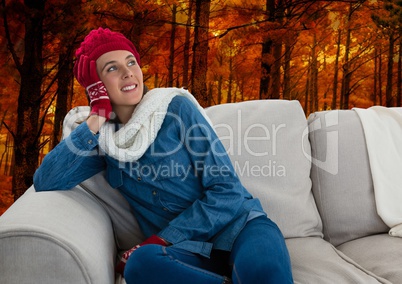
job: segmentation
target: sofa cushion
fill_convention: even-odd
[[[345,243],[338,247],[339,250],[358,263],[363,267],[379,276],[388,280],[393,283],[402,283],[402,239],[396,237],[392,237],[387,234],[381,234],[355,240]]]
[[[89,179],[81,183],[80,186],[94,196],[100,203],[108,214],[112,222],[113,231],[115,238],[115,240],[118,251],[125,251],[140,243],[145,240],[145,238],[133,213],[128,202],[118,190],[111,187],[107,181],[105,175],[105,171],[102,171]]]
[[[324,238],[336,246],[343,243],[354,239],[388,231],[388,227],[383,222],[376,211],[373,186],[366,145],[361,123],[356,113],[352,110],[315,112],[308,117],[309,129],[309,137],[311,145],[312,161],[311,177],[313,182],[313,193],[323,222]]]
[[[260,100],[258,101],[248,101],[239,103],[225,104],[209,107],[206,111],[213,123],[216,131],[229,154],[236,171],[245,187],[250,191],[252,195],[259,198],[265,210],[273,221],[277,223],[286,238],[313,236],[322,236],[322,223],[312,196],[310,174],[311,163],[305,156],[305,152],[310,153],[310,147],[307,137],[303,135],[307,128],[307,122],[303,110],[298,101],[271,100]]]
[[[343,283],[363,283],[367,284],[372,283],[392,283],[388,281],[375,275],[371,272],[363,268],[358,264],[338,250],[334,246],[322,239],[321,238],[303,238],[287,239],[286,243],[290,254],[294,283],[318,283],[322,284]],[[399,281],[394,283],[402,283]]]

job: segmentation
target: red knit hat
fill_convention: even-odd
[[[136,59],[139,65],[140,63],[140,56],[132,42],[129,40],[122,34],[118,32],[114,32],[108,29],[104,29],[100,27],[100,28],[93,30],[87,35],[82,43],[75,53],[76,59],[75,65],[76,63],[77,67],[82,55],[86,55],[92,60],[96,61],[99,57],[105,53],[112,51],[119,50],[126,50],[132,52]],[[76,69],[74,68],[74,74],[77,78]]]

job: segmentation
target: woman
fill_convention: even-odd
[[[290,261],[284,239],[278,228],[265,214],[258,199],[253,198],[241,184],[222,145],[195,99],[186,90],[173,88],[155,89],[143,94],[144,87],[139,55],[133,44],[121,34],[100,28],[90,32],[77,51],[74,73],[79,83],[84,86],[90,99],[91,115],[46,156],[34,177],[36,191],[69,189],[106,168],[108,182],[127,199],[144,234],[148,237],[144,242],[125,253],[117,266],[117,270],[123,273],[127,283],[215,283],[292,283]],[[115,115],[112,122],[112,109]]]

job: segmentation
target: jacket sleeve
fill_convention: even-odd
[[[231,162],[221,142],[212,128],[203,116],[189,100],[181,98],[180,108],[178,116],[182,125],[178,126],[182,129],[184,140],[184,144],[188,152],[191,157],[192,165],[200,179],[203,190],[202,198],[198,199],[189,207],[169,223],[169,226],[162,230],[158,235],[173,244],[188,240],[205,242],[209,240],[213,237],[240,214],[243,203],[248,194],[242,185],[235,172]]]
[[[75,129],[67,138],[63,140],[51,151],[46,155],[41,164],[34,174],[34,186],[36,191],[65,190],[70,189],[99,172],[105,168],[105,160],[99,153],[99,151],[97,135],[93,135],[89,129],[85,121]]]

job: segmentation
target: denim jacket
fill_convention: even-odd
[[[176,246],[208,257],[212,248],[230,251],[234,241],[248,220],[265,214],[258,199],[253,198],[241,183],[222,144],[214,131],[203,116],[187,98],[177,95],[169,105],[167,114],[155,140],[137,162],[120,162],[106,155],[98,145],[97,135],[93,135],[85,122],[80,125],[64,140],[47,154],[34,176],[35,191],[68,190],[106,168],[108,182],[127,199],[145,236],[156,234]]]

